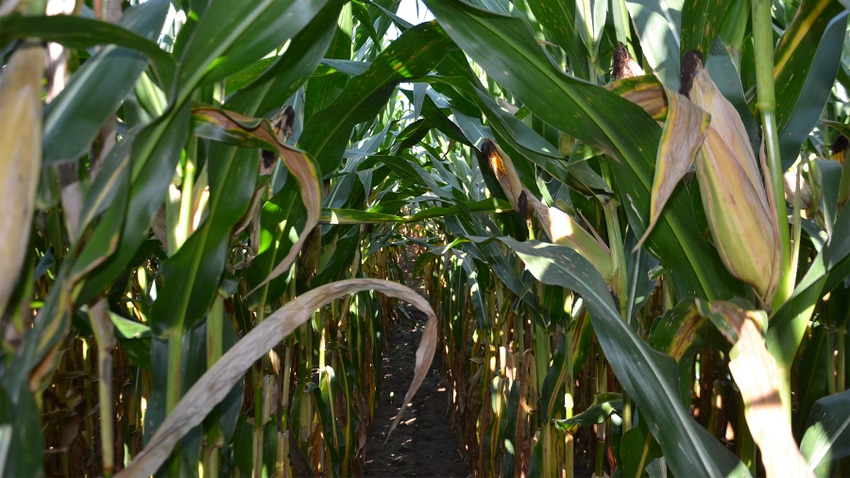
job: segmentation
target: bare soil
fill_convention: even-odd
[[[429,374],[410,403],[406,404],[401,403],[413,377],[415,355],[427,317],[424,313],[414,308],[408,308],[410,317],[399,317],[390,335],[383,359],[383,373],[375,419],[365,450],[365,477],[445,477],[464,478],[471,475],[464,464],[455,435],[449,424],[448,406],[449,398],[443,381],[441,359],[439,349],[436,355]],[[384,445],[390,426],[403,404],[406,408],[402,420]]]

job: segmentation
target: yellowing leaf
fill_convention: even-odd
[[[4,119],[0,134],[0,194],[5,207],[0,219],[0,274],[4,279],[0,284],[0,314],[4,310],[13,292],[29,243],[29,236],[42,156],[42,88],[41,84],[44,68],[44,50],[40,43],[27,41],[18,46],[0,75],[0,118]]]
[[[306,222],[297,242],[292,247],[287,255],[269,275],[251,291],[252,293],[287,270],[292,264],[307,238],[309,233],[318,223],[321,204],[318,173],[313,163],[306,154],[280,142],[271,124],[266,120],[247,117],[237,113],[208,107],[201,107],[191,110],[195,121],[195,134],[215,140],[246,146],[254,146],[274,149],[292,174],[297,178],[301,187],[301,197],[307,212]]]
[[[651,193],[651,201],[650,222],[643,236],[636,247],[640,246],[654,228],[663,208],[676,186],[687,172],[704,141],[709,125],[709,116],[685,97],[665,88],[668,104],[668,111],[657,154],[656,168]]]

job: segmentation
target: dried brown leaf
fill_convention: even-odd
[[[665,204],[672,194],[676,186],[688,171],[705,139],[709,124],[709,115],[682,95],[665,88],[668,102],[668,111],[658,150],[655,173],[651,194],[651,208],[649,225],[635,248],[639,248],[653,229]]]
[[[200,424],[213,408],[221,402],[249,367],[303,323],[310,319],[316,309],[341,296],[368,290],[373,290],[408,302],[426,313],[429,317],[417,350],[414,378],[405,397],[405,404],[415,394],[425,377],[432,361],[437,341],[437,320],[434,311],[423,297],[405,286],[393,282],[376,279],[351,279],[327,284],[310,291],[274,312],[240,340],[229,350],[194,384],[167,417],[150,440],[147,448],[137,455],[128,468],[115,475],[116,477],[149,476],[155,473],[167,459],[180,439],[194,427]],[[390,429],[390,434],[402,417],[401,411]]]

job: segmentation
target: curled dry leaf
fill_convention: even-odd
[[[246,335],[229,350],[196,382],[162,423],[143,451],[137,455],[128,468],[115,475],[116,477],[149,476],[155,473],[167,459],[177,442],[194,427],[200,424],[213,408],[221,402],[249,367],[303,323],[309,320],[315,310],[341,296],[368,290],[373,290],[408,302],[426,313],[429,317],[417,350],[414,377],[405,397],[405,404],[409,401],[421,385],[431,364],[436,347],[437,337],[437,320],[434,311],[423,297],[405,286],[389,281],[374,279],[350,279],[327,284],[310,291],[274,312]],[[401,419],[404,406],[390,428],[390,435]]]
[[[635,247],[635,251],[640,247],[653,229],[665,204],[672,194],[676,186],[688,171],[705,139],[709,125],[709,115],[692,103],[682,95],[664,88],[668,102],[668,112],[658,149],[655,173],[651,194],[650,222],[644,234]]]
[[[307,212],[306,222],[297,242],[292,247],[287,255],[272,271],[266,279],[256,286],[250,293],[254,292],[289,269],[307,239],[309,233],[318,223],[321,204],[318,173],[313,163],[305,153],[282,143],[275,131],[275,127],[266,120],[247,117],[234,112],[208,107],[199,107],[192,110],[193,118],[195,122],[195,134],[199,136],[238,145],[273,148],[282,159],[287,168],[297,179],[301,187],[301,198]],[[283,120],[281,128],[286,128],[287,121]]]

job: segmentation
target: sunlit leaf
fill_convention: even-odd
[[[850,455],[850,416],[846,412],[850,406],[850,389],[843,392],[825,397],[816,402],[808,418],[807,429],[800,446],[801,451],[816,476],[821,477],[834,476],[835,467],[840,459]]]
[[[170,81],[174,73],[175,63],[171,56],[160,48],[156,43],[145,37],[149,34],[158,34],[159,30],[153,31],[149,30],[139,34],[117,25],[90,19],[74,16],[57,15],[45,17],[29,17],[14,16],[9,19],[4,19],[3,28],[0,32],[0,46],[5,46],[13,40],[31,37],[38,37],[45,41],[57,42],[72,48],[84,48],[97,45],[115,45],[143,53],[151,62],[159,77],[165,81]],[[148,29],[153,28],[153,22],[148,24]]]
[[[424,23],[407,31],[389,47],[383,50],[366,72],[353,78],[332,104],[309,120],[299,145],[319,160],[320,171],[326,172],[335,168],[339,163],[354,125],[371,118],[382,108],[397,83],[422,76],[432,69],[443,56],[450,45],[442,31],[434,23]]]

